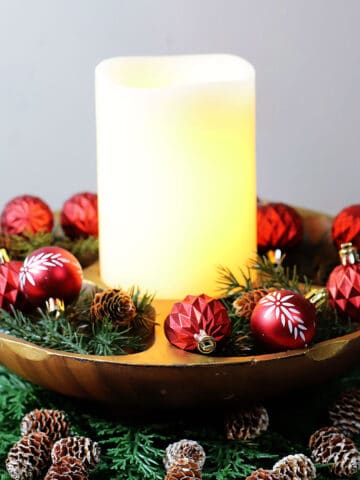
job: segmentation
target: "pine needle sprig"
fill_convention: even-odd
[[[55,238],[53,244],[60,247],[64,248],[70,251],[79,261],[83,267],[87,267],[96,261],[98,257],[99,242],[97,237],[91,236],[86,237],[73,240],[66,236],[64,237],[59,237]]]
[[[154,308],[152,304],[155,295],[148,292],[142,293],[138,286],[134,286],[130,288],[129,293],[135,306],[136,312],[135,318],[133,319],[131,324],[131,328],[134,332],[138,332],[145,338],[153,333],[154,327],[156,323],[156,313]]]
[[[30,236],[22,235],[10,235],[0,234],[0,247],[5,248],[8,252],[11,259],[16,260],[24,260],[30,253],[36,249],[46,246],[54,244],[54,236],[52,233],[38,232]]]

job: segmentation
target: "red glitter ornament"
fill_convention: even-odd
[[[165,333],[169,341],[180,349],[192,351],[197,349],[202,353],[210,353],[214,351],[217,343],[230,334],[231,324],[227,311],[221,301],[203,294],[198,296],[188,295],[183,301],[174,304],[170,313],[165,321]]]
[[[315,334],[316,324],[316,311],[314,305],[308,300],[299,294],[289,290],[279,290],[270,293],[260,300],[253,311],[251,318],[251,330],[257,340],[264,344],[272,351],[276,351],[289,349],[304,348],[311,341]]]
[[[32,235],[38,232],[51,232],[54,224],[53,215],[48,205],[38,197],[29,195],[25,195],[14,198],[6,204],[0,218],[2,232],[7,235]]]
[[[19,279],[19,272],[23,262],[17,261],[10,261],[6,253],[1,248],[0,253],[0,308],[10,312],[12,306],[20,309],[25,305],[25,300],[20,290]]]
[[[357,252],[351,243],[342,244],[340,252],[341,264],[330,273],[327,284],[327,288],[329,295],[329,304],[334,308],[342,315],[349,315],[353,320],[360,321],[360,264],[358,260]]]
[[[302,240],[303,234],[303,222],[301,217],[294,208],[282,203],[269,203],[267,204],[258,204],[257,209],[257,241],[258,249],[260,253],[278,249],[285,250],[295,246]]]
[[[335,246],[339,249],[342,244],[351,242],[358,251],[360,248],[360,205],[352,205],[342,210],[335,218],[332,225],[332,236]]]
[[[85,192],[74,195],[65,202],[62,208],[60,218],[61,224],[65,234],[72,238],[86,237],[91,235],[94,236],[98,236],[98,208],[97,195],[89,192]]]
[[[83,276],[81,266],[77,259],[68,251],[62,248],[50,246],[39,248],[27,256],[20,271],[20,288],[29,302],[36,306],[43,306],[45,302],[51,299],[58,299],[66,303],[70,303],[78,297],[81,288]]]

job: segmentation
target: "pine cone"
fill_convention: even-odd
[[[96,294],[90,307],[90,316],[92,320],[102,320],[107,317],[110,320],[116,325],[120,327],[128,327],[136,315],[136,308],[130,295],[126,292],[120,289],[107,289]]]
[[[39,432],[35,432],[25,436],[16,443],[9,451],[6,462],[6,468],[11,478],[17,480],[31,480],[40,477],[50,463],[51,448],[52,444],[50,439],[45,433]]]
[[[76,458],[68,456],[64,456],[58,463],[52,465],[48,471],[46,475],[44,480],[89,480],[88,474],[86,469],[80,460]]]
[[[293,455],[289,455],[285,457],[280,460],[273,466],[273,470],[277,473],[282,480],[312,480],[316,478],[316,470],[312,462],[309,458],[302,454],[297,454]]]
[[[265,470],[261,468],[252,473],[250,476],[245,479],[248,480],[280,480],[280,477],[278,473],[272,470]]]
[[[267,430],[269,423],[269,418],[267,410],[262,406],[259,405],[244,409],[228,414],[225,420],[226,435],[228,440],[249,440],[257,437]]]
[[[20,429],[21,435],[24,436],[37,431],[46,433],[53,442],[54,442],[63,437],[68,436],[69,432],[70,424],[65,418],[64,411],[46,409],[42,410],[36,409],[24,416],[21,422]]]
[[[329,411],[329,417],[334,426],[338,428],[345,435],[351,437],[360,433],[360,390],[354,390],[343,393]]]
[[[200,468],[198,463],[191,460],[187,458],[180,458],[177,463],[172,464],[167,471],[165,478],[165,480],[201,480],[202,478],[201,468]]]
[[[191,440],[184,439],[177,442],[170,444],[167,446],[163,460],[166,471],[171,467],[172,464],[177,464],[184,459],[191,461],[197,465],[200,470],[202,469],[206,459],[206,455],[204,450],[202,446],[195,441]]]
[[[324,427],[313,434],[310,438],[309,445],[312,450],[312,458],[316,463],[334,464],[329,468],[333,473],[341,477],[348,477],[353,475],[360,470],[360,454],[352,440],[344,435],[337,429],[334,427]]]
[[[252,313],[258,301],[269,293],[277,289],[270,287],[272,288],[261,288],[257,289],[247,292],[245,292],[238,298],[233,302],[233,307],[235,308],[235,312],[239,317],[243,317],[249,319],[250,319]]]
[[[86,468],[91,469],[95,468],[100,460],[100,447],[97,442],[95,442],[88,438],[75,436],[76,437],[69,437],[58,440],[54,445],[51,454],[52,460],[54,464],[59,462],[61,458],[68,456],[77,458],[77,459],[81,460]]]

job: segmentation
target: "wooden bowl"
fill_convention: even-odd
[[[163,322],[174,302],[157,300],[154,305],[157,311],[159,324],[155,329],[154,343],[144,352],[122,356],[99,356],[75,354],[43,348],[20,339],[4,334],[0,335],[0,362],[18,375],[34,383],[63,394],[117,405],[129,411],[151,409],[171,409],[197,407],[208,407],[225,408],[240,402],[263,399],[326,381],[343,373],[360,360],[360,331],[319,343],[306,349],[271,354],[242,357],[210,357],[181,351],[168,343],[163,331]],[[97,278],[97,264],[84,272],[93,280]]]

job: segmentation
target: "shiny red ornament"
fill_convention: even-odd
[[[77,238],[90,236],[90,235],[98,237],[98,206],[97,195],[93,193],[85,192],[74,195],[65,202],[62,208],[60,216],[60,220],[64,233],[71,238]]]
[[[345,208],[334,218],[332,226],[332,236],[335,246],[339,249],[342,244],[351,242],[356,249],[360,250],[360,204],[356,205],[353,205]]]
[[[70,303],[78,297],[81,289],[83,277],[81,266],[76,257],[66,250],[59,247],[49,246],[40,248],[36,250],[27,256],[20,271],[20,288],[29,302],[36,306],[43,306],[50,298],[62,300],[66,303]]]
[[[347,315],[356,321],[360,321],[360,263],[358,262],[357,253],[351,242],[347,244],[343,244],[340,251],[341,265],[337,266],[330,274],[327,283],[327,288],[329,295],[329,304],[339,312],[343,316]]]
[[[203,294],[198,296],[189,295],[182,301],[174,304],[170,313],[166,319],[164,327],[166,336],[172,344],[181,349],[191,351],[198,350],[202,353],[210,353],[214,351],[218,342],[219,342],[230,334],[231,324],[227,311],[221,301]]]
[[[32,235],[38,232],[51,232],[54,224],[53,214],[48,205],[38,197],[29,195],[24,195],[16,197],[6,204],[1,214],[1,218],[0,219],[2,232],[7,235]]]
[[[270,293],[261,299],[256,305],[251,317],[251,330],[256,339],[273,351],[302,348],[306,347],[313,338],[315,334],[316,326],[316,310],[313,304],[301,295],[289,290],[279,290]]]
[[[301,217],[294,208],[282,203],[270,203],[266,204],[258,204],[257,209],[257,243],[259,252],[264,253],[268,251],[277,249],[286,250],[295,246],[300,243],[303,237],[303,222]]]

